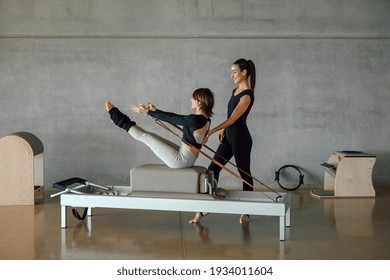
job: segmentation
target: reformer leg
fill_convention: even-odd
[[[291,221],[290,217],[291,211],[291,206],[289,206],[286,213],[286,226],[289,227],[291,226]]]
[[[67,226],[67,206],[63,205],[61,205],[61,226],[62,228],[66,228]]]
[[[285,234],[286,228],[285,230],[286,222],[286,216],[280,216],[280,241],[284,241],[285,239]]]

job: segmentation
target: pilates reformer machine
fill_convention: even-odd
[[[255,191],[251,192],[225,190],[223,197],[213,188],[205,168],[198,166],[182,169],[171,169],[163,165],[147,164],[131,169],[131,186],[102,186],[94,184],[80,178],[73,178],[55,183],[53,187],[63,190],[51,196],[60,195],[61,213],[61,228],[67,228],[67,208],[71,207],[74,215],[78,216],[76,208],[80,207],[86,209],[79,219],[92,214],[92,208],[110,208],[156,210],[192,212],[202,212],[232,214],[240,214],[278,216],[280,225],[279,240],[285,240],[285,228],[290,226],[290,214],[291,198],[290,193],[282,193],[278,194],[270,192],[263,193]]]
[[[111,208],[168,211],[193,212],[200,212],[230,214],[240,214],[274,216],[279,217],[279,238],[282,242],[286,236],[286,227],[290,226],[291,193],[287,192],[276,192],[255,178],[253,179],[269,189],[265,191],[247,191],[225,190],[218,187],[213,173],[200,166],[194,166],[190,168],[172,169],[164,165],[154,164],[146,164],[130,169],[130,186],[103,186],[92,183],[84,179],[75,177],[52,184],[54,188],[62,190],[50,197],[60,196],[61,214],[61,228],[67,228],[68,207],[72,209],[73,215],[80,220],[92,215],[92,208]],[[222,167],[228,172],[241,180],[244,180],[228,168]],[[169,130],[161,121],[155,120],[157,124]],[[80,215],[76,208],[84,208],[84,213]],[[200,150],[201,154],[212,160],[207,154]]]

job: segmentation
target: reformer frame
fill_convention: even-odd
[[[151,192],[132,192],[131,187],[115,187],[109,188],[114,195],[107,195],[89,193],[81,194],[72,190],[67,188],[60,196],[61,212],[61,228],[67,228],[67,207],[74,209],[77,207],[82,207],[87,209],[87,215],[92,216],[92,208],[109,208],[150,210],[169,211],[194,212],[223,213],[221,214],[239,214],[277,216],[279,217],[279,240],[284,241],[286,237],[286,227],[290,227],[291,197],[291,193],[278,193],[257,179],[253,177],[252,178],[266,187],[269,191],[265,192],[227,191],[227,195],[222,199],[210,194],[192,193],[177,193]],[[254,189],[253,185],[244,180],[225,166],[220,166],[222,168]],[[180,138],[180,136],[175,133],[159,120],[155,120],[156,123]],[[85,184],[83,181],[84,186],[95,187],[99,189],[105,188],[91,183]],[[212,158],[198,148],[199,153],[214,162]],[[239,168],[229,161],[228,162],[237,168]],[[216,152],[206,146],[207,148],[215,153]],[[221,165],[218,161],[214,163]],[[115,195],[124,193],[126,195]],[[178,126],[173,127],[180,129]]]
[[[119,188],[121,193],[128,188],[129,195],[118,195],[74,194],[69,192],[61,194],[60,198],[61,210],[61,227],[66,229],[67,223],[68,207],[79,207],[88,208],[88,215],[92,217],[92,208],[105,208],[128,209],[168,211],[193,212],[203,212],[229,214],[240,214],[245,213],[249,215],[256,215],[275,216],[279,217],[279,240],[284,241],[286,237],[286,227],[290,226],[291,193],[281,193],[282,197],[276,202],[270,200],[268,196],[273,196],[276,194],[270,193],[265,194],[261,192],[228,191],[228,195],[223,199],[219,199],[207,194],[196,194],[174,193],[147,192],[130,192],[131,187],[115,187],[114,185],[113,190]]]

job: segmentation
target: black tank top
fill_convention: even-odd
[[[240,117],[235,123],[229,126],[225,129],[225,133],[229,140],[240,138],[244,140],[248,137],[251,138],[250,133],[246,121],[254,102],[254,92],[250,89],[245,90],[235,96],[236,89],[234,89],[230,100],[228,104],[227,117],[229,118],[237,106],[239,102],[241,97],[245,95],[249,96],[251,101],[247,109]]]

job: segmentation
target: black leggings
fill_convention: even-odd
[[[214,156],[214,159],[225,166],[228,161],[234,156],[236,164],[239,169],[239,172],[242,179],[253,186],[253,180],[251,176],[250,167],[250,156],[251,154],[252,142],[250,138],[249,141],[240,141],[240,144],[235,141],[228,141],[225,136],[224,142],[219,145],[217,150]],[[219,180],[219,175],[222,168],[213,162],[209,165],[208,170],[212,170],[217,181]],[[253,188],[247,184],[243,182],[243,191],[253,191]],[[228,143],[233,142],[233,144]]]

